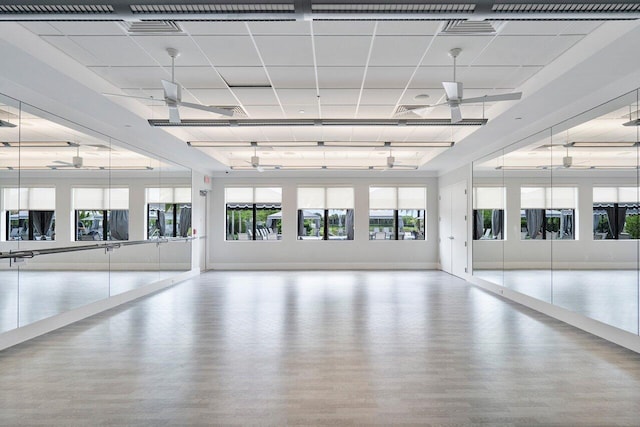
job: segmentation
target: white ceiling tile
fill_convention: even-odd
[[[453,67],[439,66],[441,67],[420,67],[413,79],[410,86],[411,88],[434,89],[442,89],[442,81],[451,81],[453,78]]]
[[[319,141],[323,140],[322,137],[322,127],[292,127],[291,131],[296,141]]]
[[[499,36],[477,59],[473,65],[547,65],[557,57],[583,38],[583,36]],[[522,48],[526,45],[526,49]]]
[[[448,35],[446,36],[437,36],[433,42],[425,58],[422,63],[423,66],[453,66],[453,61],[448,54],[451,49],[456,48],[463,49],[457,59],[457,65],[469,65],[483,50],[492,40],[495,36],[480,36],[476,35],[472,36],[454,36]],[[499,61],[498,63],[490,65],[500,65]]]
[[[361,105],[371,104],[376,105],[389,104],[394,105],[402,94],[403,90],[401,89],[364,89],[360,101]]]
[[[289,21],[285,22],[265,21],[258,21],[254,22],[249,22],[248,25],[253,35],[310,35],[310,21]]]
[[[322,104],[322,114],[323,118],[353,118],[355,114],[355,105],[326,105]]]
[[[269,80],[263,67],[216,67],[216,69],[229,86],[254,86],[269,85]]]
[[[100,60],[93,53],[66,36],[42,36],[41,38],[73,59],[83,65],[97,64]]]
[[[539,71],[542,67],[487,67],[476,66],[472,67],[461,67],[458,71],[457,76],[457,80],[464,83],[465,88],[489,88],[500,87],[505,88],[516,87],[516,83],[520,83]]]
[[[312,49],[311,37],[307,36],[254,36],[255,40],[265,65],[284,66],[313,66],[314,63]]]
[[[435,35],[442,24],[442,21],[380,21],[377,26],[376,35],[416,35],[420,36],[431,35]]]
[[[284,88],[310,88],[315,89],[316,85],[315,71],[313,67],[267,67],[273,86],[279,89]]]
[[[316,36],[314,40],[316,51],[316,55],[317,65],[322,67],[331,66],[365,66],[371,42],[371,37],[367,36]]]
[[[58,21],[54,22],[51,22],[51,25],[59,30],[61,34],[70,35],[126,35],[125,29],[116,22],[86,21]]]
[[[560,34],[582,34],[584,35],[589,34],[595,30],[599,27],[605,23],[602,21],[570,21],[567,26]]]
[[[249,36],[194,36],[193,39],[200,47],[214,66],[258,66],[262,65],[254,45]]]
[[[319,118],[319,112],[317,103],[315,104],[289,104],[283,106],[287,117],[292,118],[306,119],[309,118]],[[303,111],[304,113],[299,112]]]
[[[392,118],[394,111],[394,105],[360,105],[358,111],[357,118],[365,119],[368,118]]]
[[[395,88],[404,89],[415,69],[415,67],[368,67],[364,87],[369,88]]]
[[[317,106],[317,100],[316,91],[313,89],[278,89],[277,93],[280,100],[283,105],[294,105],[309,104],[307,105],[316,104]]]
[[[167,48],[173,48],[178,50],[179,54],[175,61],[176,65],[183,66],[201,66],[210,65],[208,60],[202,53],[196,44],[186,35],[180,35],[172,36],[169,40],[166,36],[156,35],[133,36],[130,38],[148,53],[159,64],[166,66],[171,66],[171,58],[167,52]]]
[[[416,36],[376,36],[374,42],[369,63],[369,66],[417,66],[422,56],[428,47],[432,37]]]
[[[325,141],[348,141],[351,139],[352,131],[351,127],[328,127],[320,127],[321,134],[319,135],[318,140]]]
[[[275,106],[273,107],[279,109],[278,102],[275,96],[273,89],[269,88],[231,88],[232,92],[241,100],[242,104],[247,106],[252,105]]]
[[[244,22],[204,21],[181,21],[179,24],[182,29],[189,34],[194,35],[247,35],[248,33]]]
[[[63,34],[56,28],[51,24],[53,23],[36,21],[34,22],[20,22],[19,24],[28,30],[35,34],[40,35],[59,35]]]
[[[313,21],[313,31],[315,35],[372,35],[375,23],[372,21]]]
[[[433,89],[429,89],[413,88],[406,91],[398,103],[401,105],[427,105],[437,103],[437,102],[443,94],[442,88]],[[415,99],[416,95],[421,95],[424,94],[428,95],[428,98],[424,99]]]
[[[359,88],[361,87],[365,69],[364,67],[318,67],[318,79],[320,88]]]
[[[505,23],[505,25],[500,32],[500,35],[556,35],[560,33],[569,25],[569,21],[510,21]]]
[[[171,80],[170,70],[166,68],[154,67],[88,67],[93,71],[112,83],[121,88],[161,88],[161,79]],[[209,67],[177,67],[175,71],[175,77],[177,82],[186,88],[225,88],[226,86],[215,72]]]
[[[321,89],[320,94],[320,101],[322,105],[355,105],[358,99],[360,91],[359,89]]]
[[[134,43],[132,39],[126,36],[69,36],[70,39],[86,50],[92,53],[96,61],[85,65],[106,66],[135,66],[158,65],[144,50]]]

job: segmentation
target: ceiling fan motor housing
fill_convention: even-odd
[[[83,158],[79,156],[74,156],[72,159],[73,166],[77,168],[79,168],[83,166]]]

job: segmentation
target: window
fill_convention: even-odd
[[[129,188],[73,188],[73,203],[75,214],[75,241],[104,240],[129,240]]]
[[[573,187],[521,187],[521,239],[538,239],[571,240],[575,239],[575,211],[577,207],[577,189]]]
[[[273,187],[257,187],[225,188],[226,218],[226,240],[280,240],[282,231],[282,209],[281,205],[282,189]]]
[[[369,187],[369,240],[425,240],[426,187]]]
[[[594,240],[603,240],[614,239],[618,240],[627,239],[640,239],[640,217],[639,188],[635,187],[595,187],[593,190],[593,230]]]
[[[354,190],[350,187],[337,187],[327,188],[320,187],[316,188],[298,188],[298,240],[354,240]]]
[[[3,207],[6,217],[6,240],[55,240],[55,188],[3,188]]]
[[[186,237],[191,236],[191,188],[187,187],[180,187],[176,188],[146,188],[147,212],[147,239],[157,239],[163,237]]]
[[[503,240],[505,228],[504,222],[505,202],[505,187],[474,187],[473,192],[473,236],[474,240]]]

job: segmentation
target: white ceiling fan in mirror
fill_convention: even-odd
[[[494,95],[487,95],[479,97],[467,98],[463,98],[463,83],[456,80],[457,58],[462,51],[462,48],[455,48],[450,50],[448,54],[453,60],[453,81],[447,82],[441,82],[445,92],[446,101],[441,103],[430,105],[405,108],[400,114],[401,115],[412,113],[416,114],[422,117],[428,116],[435,107],[446,105],[449,106],[452,124],[458,123],[463,120],[460,104],[473,104],[493,102],[519,100],[522,96],[522,92],[515,92],[506,94]]]
[[[206,105],[182,101],[182,88],[175,80],[175,60],[179,55],[178,49],[168,48],[167,52],[171,59],[171,81],[161,80],[164,93],[164,102],[169,112],[169,124],[180,124],[181,120],[179,111],[179,107],[183,107],[193,109],[204,111],[230,117],[234,115],[234,109]],[[142,97],[110,93],[102,93],[106,96],[124,97],[126,98],[141,99],[149,101],[158,101],[152,97]]]

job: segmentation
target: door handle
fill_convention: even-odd
[[[454,236],[449,236],[448,238],[451,240],[455,239],[454,238]]]

